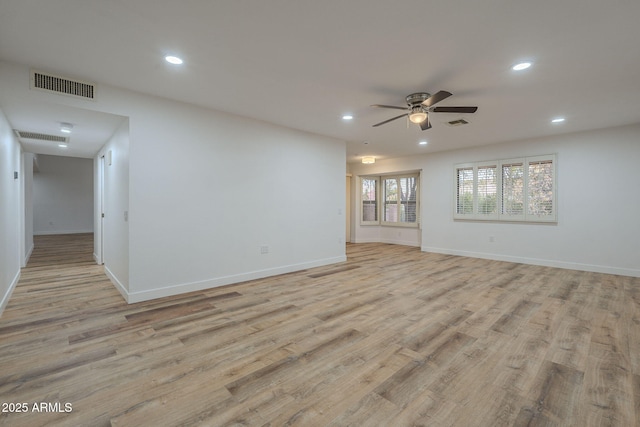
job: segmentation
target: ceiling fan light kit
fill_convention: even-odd
[[[427,113],[420,108],[422,107],[415,107],[409,115],[409,119],[412,123],[417,124],[421,123],[427,119]]]
[[[432,127],[428,116],[431,113],[473,113],[477,111],[477,107],[473,106],[457,107],[435,107],[436,104],[452,95],[449,91],[440,91],[432,95],[425,92],[420,92],[411,94],[406,97],[407,107],[402,107],[378,104],[371,105],[374,107],[394,109],[409,110],[406,113],[373,125],[373,127],[379,126],[403,117],[408,117],[411,122],[415,124],[419,124],[422,130],[426,130]]]

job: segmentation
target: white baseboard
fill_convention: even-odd
[[[346,261],[346,256],[340,256],[296,264],[290,265],[227,276],[196,282],[177,284],[172,286],[136,292],[129,292],[120,284],[110,272],[107,274],[114,283],[120,292],[130,304],[154,299],[223,286],[283,274]],[[106,267],[104,271],[109,271]]]
[[[352,243],[358,244],[359,243],[378,243],[381,241],[377,238],[366,239],[360,238],[354,238],[353,240],[352,238]]]
[[[104,266],[104,271],[107,276],[114,285],[116,288],[128,303],[132,303],[129,300],[129,293],[127,289],[117,277],[116,275],[111,272],[107,266]]]
[[[93,254],[93,258],[96,263],[96,264],[101,265],[103,264],[99,261],[98,255],[94,252]]]
[[[425,252],[429,252],[485,259],[518,263],[583,271],[635,277],[640,277],[640,270],[606,266],[587,264],[556,260],[552,260],[512,256],[497,254],[475,252],[463,251],[423,246],[420,249]]]
[[[393,239],[388,239],[374,238],[372,239],[354,239],[353,243],[376,243],[395,244],[399,245],[416,247],[420,247],[420,244],[414,241],[409,241]]]
[[[27,251],[25,255],[23,266],[24,267],[26,267],[34,249],[34,244],[32,243],[30,247]]]
[[[393,244],[401,245],[405,246],[420,247],[420,243],[413,241],[409,241],[393,239],[381,239],[378,241],[382,243]]]
[[[2,300],[0,300],[0,317],[4,311],[13,292],[19,281],[21,273],[21,270],[19,269],[16,275],[12,281],[6,293],[2,296]]]
[[[60,230],[38,231],[34,231],[34,236],[41,235],[53,235],[74,234],[79,234],[94,233],[93,229],[89,230]]]

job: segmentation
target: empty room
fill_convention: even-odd
[[[635,426],[640,424],[640,132],[640,2],[567,0],[562,2],[369,0],[325,1],[151,1],[0,0],[0,425],[15,426]]]

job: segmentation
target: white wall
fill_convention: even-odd
[[[130,301],[226,284],[345,260],[344,180],[346,159],[344,143],[338,141],[236,116],[158,99],[141,100],[145,102],[130,114],[131,159],[130,178]],[[268,246],[269,253],[261,255],[261,246]]]
[[[0,315],[5,308],[10,296],[20,277],[21,255],[21,236],[20,232],[22,224],[20,201],[21,201],[21,184],[20,179],[22,171],[21,148],[4,113],[0,109]],[[13,174],[17,172],[18,178]]]
[[[346,158],[344,142],[221,112],[136,93],[101,84],[97,101],[90,102],[28,89],[29,67],[0,62],[0,81],[7,90],[0,94],[0,98],[28,98],[120,115],[128,118],[128,180],[121,174],[113,191],[128,195],[128,204],[121,203],[111,206],[113,219],[123,231],[111,252],[105,244],[105,266],[128,301],[132,302],[338,262],[345,260],[345,219],[344,215]],[[123,164],[114,149],[114,165]],[[261,246],[269,246],[269,253],[261,255]],[[128,226],[123,224],[125,209],[128,213]]]
[[[417,158],[381,161],[377,167],[380,171],[422,168],[422,250],[459,255],[633,276],[640,277],[640,230],[637,212],[640,212],[640,194],[636,170],[640,155],[640,125],[629,126],[570,134],[421,156]],[[542,224],[453,221],[454,176],[453,166],[458,163],[557,153],[558,224]],[[358,165],[352,165],[352,172],[362,174],[365,169]]]
[[[44,155],[39,155],[39,171],[33,175],[33,201],[34,235],[53,234],[86,233],[93,232],[93,159]]]

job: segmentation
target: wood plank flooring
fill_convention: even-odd
[[[0,425],[15,426],[296,426],[640,426],[640,279],[419,252],[417,248],[380,244],[348,245],[348,262],[129,306],[93,261],[91,235],[36,236],[36,246],[0,322]]]

